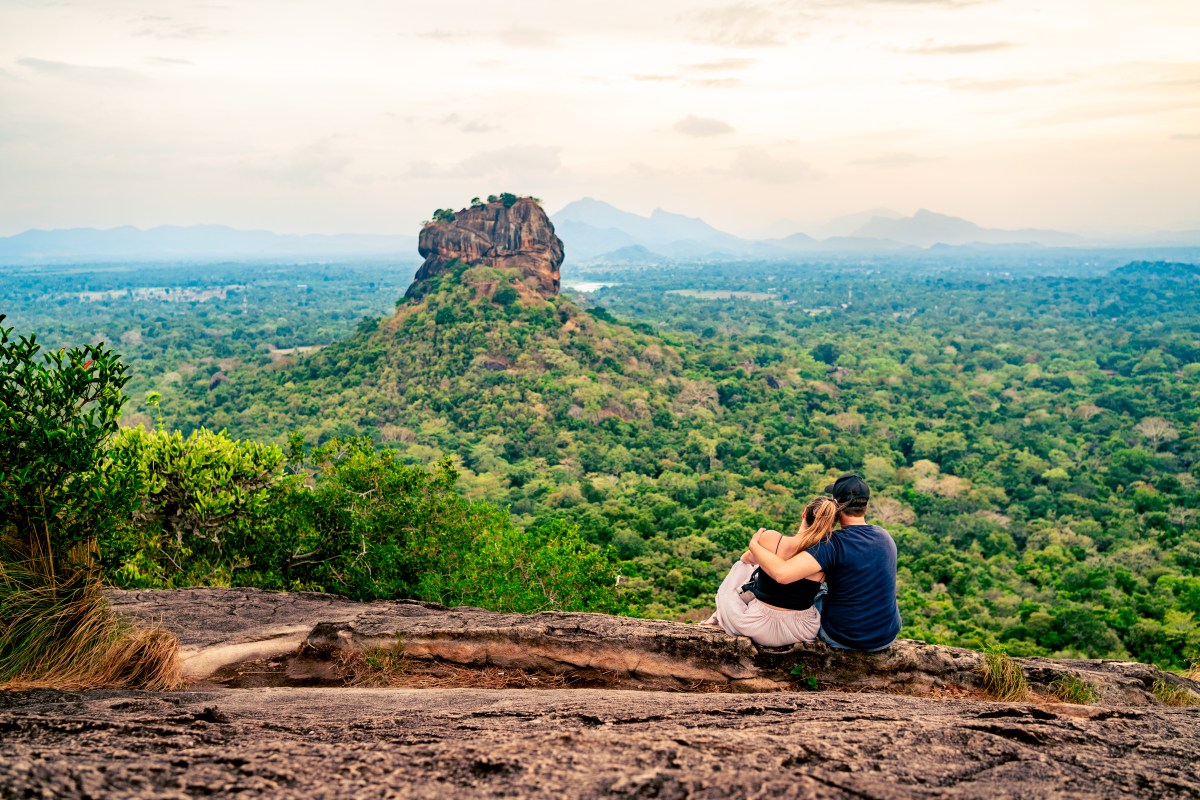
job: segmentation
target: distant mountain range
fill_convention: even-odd
[[[956,249],[972,250],[1057,247],[1200,247],[1200,231],[1141,231],[1136,235],[1102,238],[1042,229],[1003,230],[982,227],[968,220],[923,209],[908,217],[883,207],[841,217],[809,230],[778,238],[748,239],[720,230],[701,219],[656,209],[649,217],[625,211],[599,200],[587,197],[572,202],[550,217],[564,243],[567,263],[633,264],[689,260],[788,259],[807,254],[861,254]],[[416,235],[284,235],[258,230],[241,230],[219,225],[138,228],[35,230],[0,239],[0,264],[106,261],[319,260],[358,258],[419,262]]]
[[[139,261],[210,261],[216,259],[237,259],[260,260],[297,259],[381,258],[419,261],[416,236],[361,235],[288,235],[259,230],[242,230],[220,225],[197,225],[193,226],[161,226],[145,230],[130,226],[108,229],[81,228],[56,230],[32,230],[0,240],[0,263],[54,263],[122,260]]]
[[[573,202],[551,217],[566,246],[568,261],[626,261],[633,246],[664,259],[708,257],[787,257],[803,252],[844,252],[891,251],[944,246],[986,245],[1077,246],[1088,243],[1080,236],[1051,230],[1001,230],[985,228],[967,220],[922,209],[909,218],[888,209],[878,209],[838,218],[813,231],[825,237],[821,239],[800,231],[784,238],[749,240],[719,230],[699,219],[674,214],[657,209],[648,218],[624,211],[598,200],[587,198]]]

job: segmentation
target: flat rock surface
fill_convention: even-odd
[[[0,694],[0,797],[111,798],[172,798],[218,796],[289,798],[575,797],[702,798],[821,798],[1200,797],[1200,711],[990,703],[834,692],[746,695],[574,690],[551,691],[311,689],[289,688],[168,693],[43,691]]]

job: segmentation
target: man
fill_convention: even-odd
[[[822,615],[818,637],[833,648],[874,652],[887,648],[899,633],[901,621],[896,598],[896,545],[885,529],[867,523],[865,518],[870,489],[861,477],[846,473],[824,489],[838,503],[840,528],[828,539],[785,561],[758,542],[758,533],[751,542],[750,550],[762,569],[779,583],[791,583],[823,572],[829,592],[816,603]]]

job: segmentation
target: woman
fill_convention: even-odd
[[[729,634],[747,636],[761,646],[778,647],[802,641],[815,641],[820,625],[820,612],[812,605],[823,580],[822,572],[788,584],[777,583],[754,563],[752,554],[747,550],[733,566],[718,590],[716,597],[716,611],[707,623],[719,626]],[[817,497],[805,507],[799,529],[794,536],[785,537],[778,533],[761,529],[755,536],[759,543],[786,560],[830,536],[837,518],[838,505],[831,497]]]

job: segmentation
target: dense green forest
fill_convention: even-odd
[[[1,300],[18,330],[37,330],[54,346],[107,335],[130,365],[132,402],[124,421],[188,433],[202,427],[289,448],[297,464],[360,435],[400,463],[432,465],[448,454],[468,498],[508,508],[514,531],[576,531],[620,560],[619,607],[631,614],[694,619],[705,613],[720,577],[756,527],[792,528],[803,505],[833,475],[854,469],[867,478],[875,493],[871,514],[899,543],[903,636],[975,647],[1000,645],[1013,653],[1129,657],[1179,667],[1200,656],[1200,290],[1194,267],[1132,263],[959,255],[793,264],[705,264],[589,272],[581,278],[608,285],[588,295],[527,302],[493,291],[506,277],[485,268],[463,268],[416,301],[395,305],[410,272],[382,266],[204,270],[166,267],[144,285],[225,289],[211,296],[79,295],[131,287],[128,273],[25,274],[6,281]],[[113,580],[150,579],[130,558],[110,566]],[[286,350],[327,344],[313,353]]]

